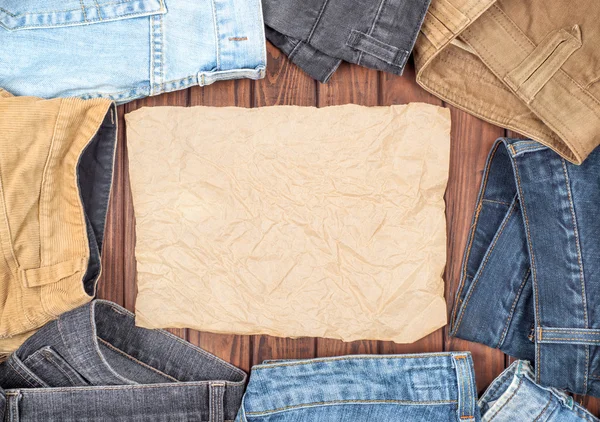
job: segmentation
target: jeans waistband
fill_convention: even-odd
[[[600,360],[597,346],[600,339],[600,326],[594,324],[600,310],[596,280],[599,269],[597,237],[600,227],[593,204],[600,200],[600,150],[595,150],[581,166],[572,165],[548,148],[534,141],[501,138],[494,145],[487,162],[461,272],[461,279],[451,320],[451,335],[499,348],[511,356],[535,362],[535,381],[545,386],[550,386],[581,394],[600,395],[600,389],[596,377],[600,369]]]
[[[7,411],[17,407],[21,420],[33,420],[36,415],[48,415],[48,421],[60,414],[66,415],[63,420],[89,420],[102,416],[110,420],[111,415],[148,415],[148,420],[159,415],[186,415],[186,420],[211,421],[233,420],[239,407],[244,389],[246,377],[244,372],[211,354],[184,341],[163,330],[151,330],[135,327],[133,314],[111,302],[98,300],[62,315],[58,320],[48,324],[28,340],[0,366],[0,387],[4,388],[7,399]],[[85,409],[81,409],[81,403],[86,403]]]
[[[253,367],[250,380],[241,411],[242,419],[254,416],[266,416],[297,409],[329,405],[385,403],[403,405],[429,405],[452,404],[457,408],[457,420],[476,420],[476,400],[477,394],[471,356],[468,352],[462,352],[409,355],[362,355],[304,360],[269,362]]]

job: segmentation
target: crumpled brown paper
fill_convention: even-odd
[[[319,108],[284,106],[255,108],[165,107],[142,108],[126,116],[131,179],[137,230],[136,256],[138,273],[137,324],[146,328],[185,327],[217,333],[262,334],[290,337],[329,337],[347,341],[365,339],[413,342],[447,323],[442,274],[446,257],[446,233],[443,197],[448,177],[450,134],[450,117],[447,109],[425,104],[370,108],[353,105]]]

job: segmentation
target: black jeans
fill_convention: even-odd
[[[155,422],[172,421],[203,422],[220,422],[233,420],[240,406],[245,387],[246,373],[228,363],[162,330],[149,330],[135,326],[133,314],[111,302],[97,300],[60,316],[58,320],[47,324],[29,339],[0,366],[0,420],[15,422],[54,421],[66,422],[133,421]]]
[[[291,60],[312,77],[322,82],[327,82],[342,60],[367,67],[400,75],[412,50],[429,5],[429,0],[263,0],[263,7],[267,38],[287,55]]]

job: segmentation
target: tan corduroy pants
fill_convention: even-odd
[[[0,353],[8,353],[15,349],[35,330],[64,312],[88,302],[94,294],[96,281],[100,273],[100,257],[105,219],[111,188],[116,136],[115,108],[109,100],[97,99],[90,100],[66,99],[43,100],[31,97],[15,97],[0,89]]]
[[[600,144],[600,33],[600,2],[583,0],[433,0],[427,15],[415,48],[415,59],[418,83],[429,91],[448,102],[494,124],[517,131],[548,146],[570,161],[580,164],[594,148]]]

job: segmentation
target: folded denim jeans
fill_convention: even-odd
[[[451,335],[497,348],[512,356],[532,361],[535,366],[535,382],[583,395],[600,396],[600,260],[598,204],[600,200],[600,149],[596,149],[581,166],[571,164],[547,147],[534,141],[500,138],[493,146],[484,171],[482,184],[464,257],[460,282],[451,319]]]
[[[381,0],[377,1],[363,0],[263,0],[264,14],[267,38],[280,49],[296,64],[313,78],[326,83],[340,64],[342,60],[367,67],[401,75],[412,49],[429,5],[430,0]]]
[[[44,100],[32,97],[15,97],[0,88],[0,355],[14,351],[32,332],[63,313],[90,301],[96,293],[96,284],[101,272],[101,256],[105,224],[111,191],[117,132],[116,107],[107,99],[82,100],[75,98]]]
[[[549,422],[593,422],[598,420],[574,402],[572,398],[556,390],[543,388],[534,383],[530,365],[524,361],[516,361],[492,383],[478,402],[471,354],[466,352],[407,355],[361,355],[286,361],[268,361],[252,368],[250,379],[236,422],[366,422],[370,421],[403,422],[467,422],[516,422],[544,421]]]
[[[121,421],[159,421],[220,422],[233,420],[239,408],[245,386],[246,374],[241,370],[163,330],[149,330],[135,327],[133,314],[111,302],[97,300],[62,315],[58,320],[46,325],[30,338],[0,366],[0,420],[30,422]]]
[[[138,98],[187,88],[196,85],[207,85],[219,80],[243,78],[263,78],[266,64],[266,52],[263,20],[260,0],[51,0],[40,1],[4,0],[0,8],[0,62],[6,64],[0,68],[0,86],[17,95],[37,96],[42,98],[75,96],[84,98],[103,97],[122,103]]]

